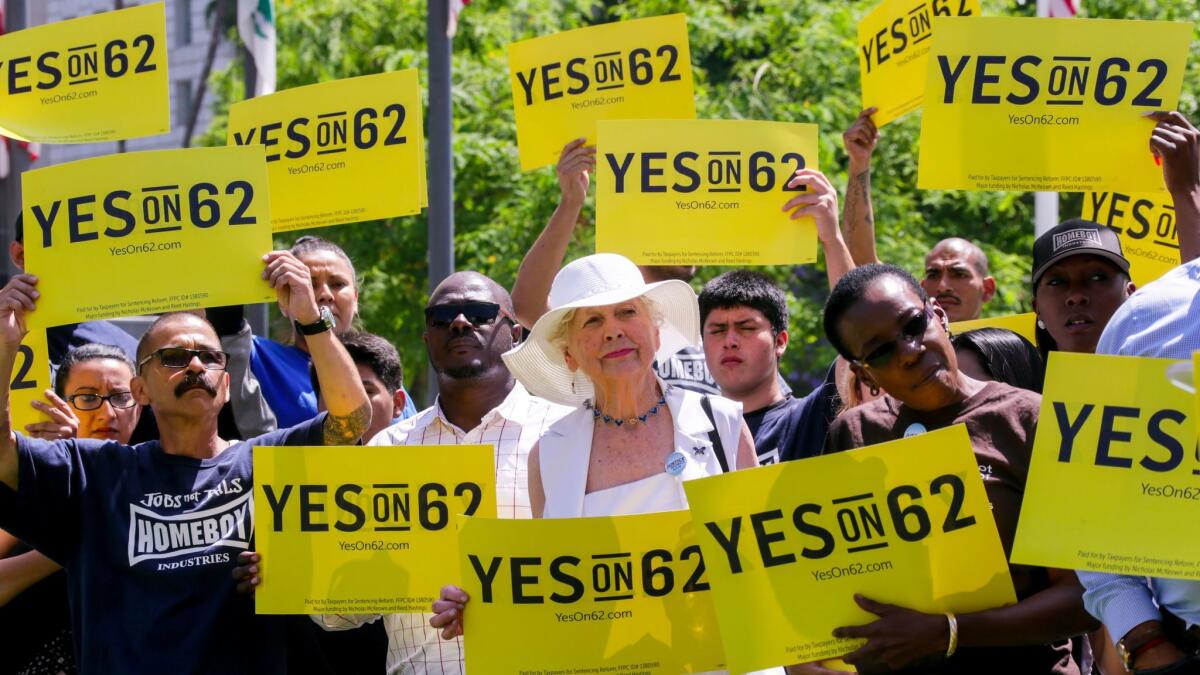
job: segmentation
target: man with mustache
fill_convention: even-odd
[[[925,271],[920,283],[927,295],[937,300],[951,322],[979,319],[983,307],[996,293],[995,279],[989,275],[987,257],[977,245],[965,239],[953,237],[938,242],[925,257]],[[880,262],[876,250],[873,208],[870,195],[871,158],[880,134],[871,119],[877,109],[869,108],[861,113],[843,135],[844,146],[849,157],[848,178],[843,224],[846,241],[855,263],[861,265]]]
[[[255,616],[252,598],[236,593],[229,579],[238,553],[253,546],[252,453],[255,445],[341,445],[354,443],[370,423],[370,407],[353,361],[332,333],[328,313],[319,312],[307,268],[287,251],[264,255],[264,277],[277,292],[280,305],[306,335],[329,412],[304,423],[244,441],[227,441],[218,436],[218,415],[229,396],[228,357],[210,323],[190,313],[169,313],[154,321],[137,346],[137,371],[129,387],[138,402],[156,412],[161,439],[131,446],[115,441],[74,439],[46,442],[14,433],[8,413],[11,372],[26,325],[26,315],[39,301],[36,276],[16,275],[0,293],[0,404],[5,412],[0,435],[0,526],[67,568],[73,631],[80,673],[284,673],[283,621],[278,617]]]
[[[457,445],[489,443],[495,447],[498,515],[503,518],[531,518],[525,467],[529,451],[548,426],[571,410],[530,395],[512,376],[500,357],[521,339],[523,329],[515,322],[510,294],[489,277],[470,271],[452,274],[434,290],[425,309],[426,323],[423,339],[440,388],[436,403],[413,417],[383,430],[369,445]],[[382,615],[389,637],[387,673],[410,675],[459,675],[463,672],[462,639],[442,641],[437,630],[429,626],[430,613]],[[381,619],[381,615],[325,615],[312,618],[328,630],[346,630]]]

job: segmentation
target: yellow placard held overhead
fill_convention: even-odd
[[[953,335],[958,335],[965,332],[983,328],[1000,328],[1009,330],[1021,336],[1036,346],[1036,322],[1037,318],[1034,312],[990,317],[974,320],[954,322],[950,324],[950,330]]]
[[[83,321],[206,307],[274,301],[275,293],[263,278],[263,256],[272,249],[266,168],[261,147],[222,147],[136,152],[92,158],[23,173],[25,255],[28,272],[39,276],[38,322],[47,327]]]
[[[1191,23],[1123,20],[989,17],[945,17],[934,20],[935,34],[929,58],[921,133],[918,182],[919,188],[1018,191],[1154,191],[1163,189],[1162,175],[1149,150],[1149,138],[1155,123],[1143,114],[1177,107],[1193,27]]]
[[[1111,227],[1117,231],[1125,257],[1130,261],[1130,277],[1138,287],[1149,283],[1180,264],[1179,246],[1174,206],[1169,193],[1165,192],[1133,193],[1109,192],[1090,192],[1083,196],[1082,218]]]
[[[555,163],[567,142],[585,136],[590,146],[596,143],[596,121],[608,119],[660,119],[695,118],[695,109],[691,62],[685,14],[677,14],[592,26],[509,44],[508,58],[522,171]]]
[[[816,225],[811,217],[793,220],[782,206],[805,190],[805,186],[787,187],[797,169],[817,169],[817,125],[755,121],[676,120],[620,120],[600,122],[597,161],[597,204],[596,251],[621,254],[642,265],[771,265],[813,262],[816,258]]]
[[[424,155],[420,88],[416,68],[309,85],[239,102],[230,108],[228,139],[230,145],[265,145],[270,180],[272,224],[276,232],[410,215],[419,212],[424,200]]]
[[[858,51],[863,108],[877,107],[878,111],[871,118],[879,128],[919,107],[923,99],[926,81],[928,55],[933,34],[933,18],[945,16],[980,16],[980,0],[885,0],[858,23]]]
[[[27,435],[26,425],[46,421],[46,416],[32,407],[31,402],[36,400],[46,402],[43,391],[54,388],[51,375],[46,328],[39,323],[38,311],[26,315],[28,333],[22,341],[14,364],[9,397],[11,423],[14,430]]]
[[[1196,547],[1196,512],[1200,496],[1200,460],[1196,452],[1196,404],[1193,396],[1168,382],[1167,370],[1173,360],[1052,352],[1049,358],[1039,422],[1012,557],[1013,563],[1144,576],[1200,580],[1200,547]]]
[[[523,673],[627,673],[672,675],[710,671],[723,667],[722,651],[704,561],[687,511],[601,518],[526,520],[463,519],[460,530],[461,584],[471,600],[465,611],[467,627],[466,667],[474,675],[519,675]]]
[[[854,594],[924,612],[971,612],[1016,602],[1013,585],[966,428],[956,426],[865,448],[684,483],[712,585],[728,665],[732,673],[821,660],[853,652],[862,641],[832,638],[834,628],[867,624],[877,618],[856,606]]]
[[[256,544],[263,557],[263,582],[256,592],[256,612],[262,614],[302,614],[405,613],[428,612],[442,585],[451,581],[458,559],[454,518],[458,514],[496,515],[494,450],[491,445],[465,445],[452,448],[426,446],[294,447],[258,447],[254,454]]]
[[[164,3],[156,2],[20,30],[0,36],[0,134],[22,140],[49,143],[86,143],[142,137],[170,132],[170,113]]]

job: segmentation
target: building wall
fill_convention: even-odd
[[[194,100],[198,81],[202,72],[212,28],[206,23],[205,10],[209,0],[165,0],[171,108],[171,133],[125,141],[126,151],[177,148],[183,147],[183,137],[187,122],[187,110]],[[29,26],[38,25],[113,10],[116,6],[115,0],[31,0],[27,3]],[[42,157],[32,168],[118,152],[117,142],[69,145],[42,145]],[[227,40],[222,40],[213,67],[213,73],[225,69],[236,52],[236,47]],[[210,108],[212,97],[211,91],[206,94],[193,136],[193,140],[207,129],[211,118]],[[145,4],[150,0],[123,0],[124,7]]]

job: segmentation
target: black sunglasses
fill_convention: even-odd
[[[196,350],[178,347],[165,347],[154,351],[139,362],[139,369],[156,356],[163,367],[174,369],[187,368],[193,358],[198,358],[202,366],[208,370],[224,370],[228,360],[228,354],[218,350]]]
[[[471,302],[469,303],[445,304],[426,307],[425,311],[426,326],[430,328],[447,328],[461,315],[474,326],[478,327],[491,324],[500,316],[511,319],[498,303]]]
[[[904,324],[901,328],[900,334],[896,339],[883,343],[869,354],[857,360],[858,364],[868,366],[874,369],[879,369],[888,365],[899,349],[899,344],[901,340],[911,343],[920,342],[927,330],[930,322],[934,315],[932,307],[926,303],[924,310]]]

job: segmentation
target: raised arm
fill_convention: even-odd
[[[11,420],[10,389],[13,368],[21,341],[26,333],[26,312],[34,310],[39,293],[36,289],[37,279],[34,275],[22,274],[13,276],[0,292],[0,381],[0,410],[2,419],[0,429],[0,481],[16,491],[18,484],[18,461],[16,449],[16,439]]]
[[[304,337],[319,381],[328,413],[324,426],[324,444],[329,445],[349,445],[356,444],[371,422],[370,405],[355,364],[331,329]],[[287,251],[274,251],[263,257],[267,267],[263,274],[277,292],[279,304],[286,316],[302,325],[316,323],[321,317],[312,286],[309,268]]]
[[[788,201],[784,206],[784,211],[792,211],[791,220],[811,215],[816,223],[818,237],[825,256],[829,286],[833,288],[841,277],[856,266],[840,230],[838,225],[837,206],[837,194],[831,183],[821,172],[810,169],[804,169],[796,172],[789,182],[789,188],[803,185],[808,187],[807,191]]]
[[[1183,115],[1176,111],[1160,111],[1149,114],[1157,123],[1151,135],[1150,146],[1155,156],[1162,158],[1164,181],[1174,204],[1181,262],[1186,263],[1200,257],[1200,131]]]
[[[575,226],[587,195],[591,173],[596,165],[595,146],[584,146],[586,139],[580,138],[568,143],[563,149],[556,170],[561,193],[560,202],[546,226],[522,261],[511,294],[517,319],[522,325],[531,326],[548,310],[548,297],[553,278],[561,267]]]
[[[878,109],[870,108],[863,111],[843,135],[843,142],[849,158],[848,178],[843,226],[847,245],[854,262],[859,265],[879,262],[876,249],[875,225],[870,192],[871,186],[871,158],[878,139],[878,131],[870,118]]]

